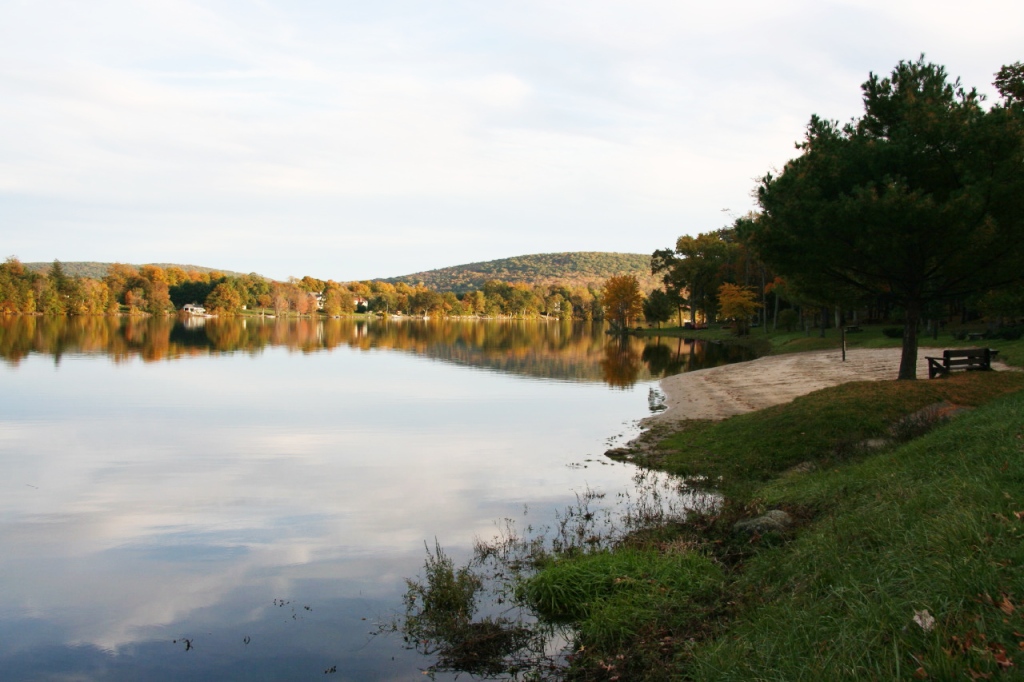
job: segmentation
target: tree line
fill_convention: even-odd
[[[254,273],[246,275],[229,275],[216,271],[185,270],[176,266],[164,268],[155,265],[133,266],[114,263],[101,279],[66,274],[60,262],[55,260],[47,273],[31,271],[13,256],[0,265],[0,314],[93,315],[125,313],[131,315],[169,315],[189,303],[199,304],[212,314],[227,315],[255,309],[276,315],[298,315],[323,314],[335,316],[360,312],[436,316],[536,317],[543,315],[565,319],[598,320],[603,319],[602,290],[598,286],[561,283],[531,285],[492,280],[479,289],[462,293],[440,292],[421,284],[375,280],[344,283],[307,276],[282,282],[271,280]]]
[[[723,318],[736,319],[738,332],[755,320],[791,327],[815,310],[819,329],[861,319],[902,321],[903,351],[899,373],[901,379],[915,379],[918,341],[922,327],[936,335],[941,325],[957,319],[962,323],[985,315],[992,324],[1016,323],[1024,316],[1024,106],[1024,63],[1002,66],[993,81],[1001,100],[989,106],[978,92],[949,79],[944,68],[921,58],[900,62],[887,78],[872,73],[862,86],[863,116],[844,124],[812,116],[797,155],[779,172],[765,174],[756,187],[759,209],[718,230],[679,238],[674,249],[657,250],[652,256],[652,271],[662,277],[663,286],[647,296],[648,320],[687,314],[692,325]]]

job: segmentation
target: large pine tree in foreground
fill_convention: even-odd
[[[1022,68],[1018,65],[1002,68],[996,82],[1003,101],[986,109],[978,93],[949,80],[943,67],[925,62],[923,57],[914,62],[901,62],[887,79],[872,74],[863,85],[864,116],[843,125],[814,116],[809,123],[800,156],[788,162],[780,174],[764,176],[756,192],[763,212],[753,228],[753,240],[762,257],[784,275],[810,282],[828,281],[844,288],[852,287],[872,296],[887,296],[904,311],[905,325],[899,379],[916,379],[917,328],[927,307],[954,298],[1020,283],[1024,274],[1024,104],[1020,101]]]

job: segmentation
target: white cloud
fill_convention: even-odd
[[[13,219],[0,227],[0,237],[24,259],[169,260],[167,233],[193,250],[174,258],[272,274],[303,272],[342,279],[393,274],[399,261],[413,270],[504,255],[568,249],[650,251],[682,233],[718,228],[725,205],[739,213],[749,208],[752,179],[789,158],[811,112],[842,120],[858,114],[861,81],[921,52],[988,93],[992,72],[1017,58],[1024,9],[1015,3],[885,2],[678,3],[538,2],[498,5],[392,3],[360,5],[158,1],[144,4],[109,0],[95,3],[7,3],[0,13],[0,207]],[[328,261],[302,246],[287,247],[297,225],[313,241],[364,244],[359,262]],[[88,254],[68,235],[76,230],[94,234]],[[53,244],[64,241],[74,252],[53,254]],[[246,253],[238,251],[238,235],[248,235]]]

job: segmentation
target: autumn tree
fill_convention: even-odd
[[[562,294],[555,294],[561,299],[557,303],[557,311],[559,319],[566,321],[571,321],[574,316],[574,307],[570,296],[566,296]]]
[[[383,282],[374,282],[368,300],[372,310],[383,312],[385,314],[392,314],[397,308],[398,296],[394,285]]]
[[[695,236],[685,235],[678,238],[675,249],[656,250],[652,256],[652,274],[661,275],[666,291],[676,304],[681,318],[683,309],[689,309],[692,322],[696,323],[698,313],[703,313],[704,319],[713,320],[718,312],[717,291],[722,282],[744,280],[742,264],[747,256],[734,228],[724,228]]]
[[[27,270],[21,262],[15,257],[11,255],[0,267],[0,310],[3,314],[36,313],[36,301],[33,288],[34,281],[40,279],[38,275]]]
[[[244,305],[255,307],[269,307],[269,303],[263,306],[263,301],[269,301],[270,289],[270,283],[263,277],[256,273],[250,273],[239,277],[233,282],[236,288],[242,296]]]
[[[228,315],[236,313],[240,308],[242,304],[242,298],[238,291],[227,282],[222,282],[215,287],[205,300],[205,307],[211,312],[222,315]]]
[[[543,305],[543,300],[539,298],[531,287],[521,283],[517,283],[512,286],[508,293],[508,297],[506,301],[506,307],[509,314],[520,317],[525,317],[534,316],[538,314]]]
[[[124,294],[124,304],[128,307],[130,315],[138,315],[144,313],[148,305],[145,296],[144,290],[140,287],[128,289]]]
[[[643,298],[637,277],[633,275],[616,275],[607,280],[602,290],[602,301],[605,317],[617,328],[624,330],[643,314]]]
[[[734,320],[736,334],[742,336],[749,333],[750,319],[762,305],[757,300],[757,294],[750,288],[730,283],[723,283],[719,288],[718,292],[719,312],[722,317]]]
[[[418,287],[409,302],[409,311],[414,314],[427,315],[443,312],[443,297],[437,292],[422,287]]]
[[[138,271],[132,266],[119,263],[113,263],[109,267],[104,280],[111,294],[117,301],[124,302],[125,293],[131,288],[131,283],[137,280],[140,276]]]
[[[333,317],[343,314],[351,314],[355,309],[354,297],[348,289],[332,282],[327,285],[324,297],[323,309],[325,313]]]
[[[289,310],[289,285],[279,282],[274,282],[271,286],[271,290],[270,294],[272,307],[276,316],[281,315]]]
[[[922,59],[900,63],[888,78],[872,74],[862,87],[864,115],[845,125],[812,116],[798,157],[788,162],[780,174],[766,174],[756,190],[763,213],[751,238],[762,256],[784,276],[820,278],[873,295],[887,296],[903,310],[904,330],[899,379],[915,379],[919,323],[927,306],[1020,282],[1024,255],[1024,110],[1018,100],[1014,74],[1007,74],[1001,91],[1004,101],[985,110],[979,94],[947,79],[945,69]]]
[[[312,293],[322,293],[326,287],[326,283],[323,281],[306,275],[300,280],[294,282],[301,290]]]
[[[177,266],[170,266],[165,271],[166,279],[170,288],[187,280],[188,280],[188,274],[181,268]]]
[[[153,314],[164,314],[173,311],[174,307],[171,301],[169,291],[169,287],[166,280],[157,280],[149,283],[149,286],[145,288],[147,292],[148,304],[147,311]]]
[[[478,290],[466,294],[464,298],[464,302],[470,312],[477,315],[485,313],[486,308],[486,297],[483,291]]]

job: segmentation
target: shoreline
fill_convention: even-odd
[[[665,396],[666,410],[641,420],[645,428],[689,420],[719,420],[789,402],[796,398],[821,389],[853,381],[896,380],[902,350],[898,348],[848,349],[846,362],[842,362],[840,349],[767,356],[750,361],[688,372],[663,378],[659,384]],[[917,371],[919,379],[928,376],[926,353],[941,349],[919,349]],[[1008,369],[1004,363],[993,361],[993,369],[1002,370]]]

